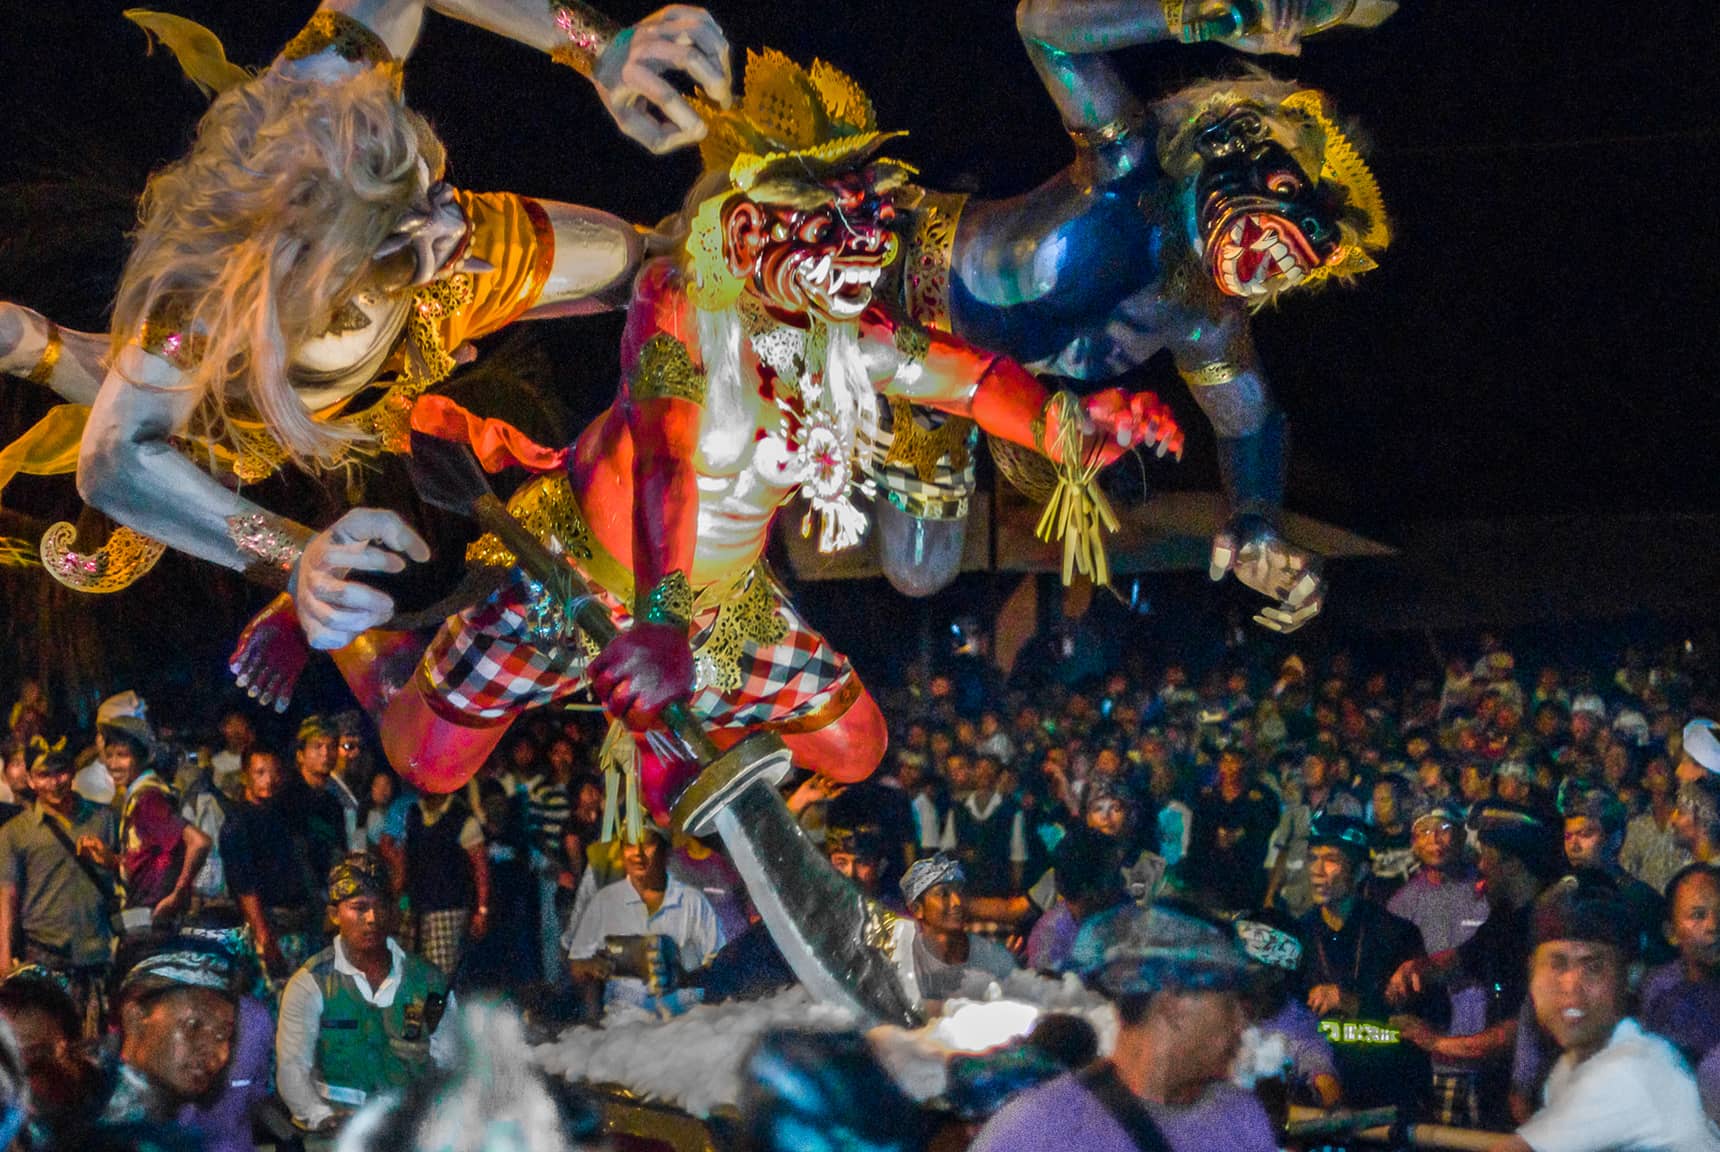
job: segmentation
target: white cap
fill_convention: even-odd
[[[98,726],[122,717],[129,717],[147,721],[147,703],[134,691],[128,690],[105,699],[98,708],[97,715]]]
[[[1710,772],[1720,774],[1720,739],[1716,735],[1717,724],[1713,719],[1697,718],[1688,722],[1682,732],[1682,742],[1684,754]]]

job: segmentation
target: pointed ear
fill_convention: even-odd
[[[770,217],[760,206],[747,199],[738,199],[729,211],[724,223],[724,253],[732,273],[740,279],[750,278],[756,267],[759,255],[769,241]]]

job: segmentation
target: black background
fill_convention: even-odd
[[[1325,89],[1342,116],[1359,124],[1397,230],[1381,268],[1356,284],[1286,301],[1256,323],[1266,370],[1295,430],[1288,506],[1394,544],[1426,521],[1561,513],[1720,512],[1717,291],[1715,9],[1701,0],[1656,3],[1419,4],[1412,0],[1379,31],[1310,41],[1301,58],[1263,61],[1273,72]],[[121,2],[8,4],[0,40],[0,293],[82,326],[100,326],[123,251],[122,229],[148,169],[182,152],[205,102],[164,53],[147,59],[142,32],[120,18]],[[1070,146],[1016,39],[1008,3],[833,2],[723,4],[714,9],[737,49],[772,44],[803,60],[818,54],[853,74],[871,92],[884,125],[912,131],[894,151],[921,167],[925,184],[1002,195],[1027,189],[1068,162]],[[672,211],[697,168],[691,155],[655,159],[619,137],[583,80],[522,47],[434,15],[408,69],[407,95],[445,137],[455,182],[589,204],[644,222]],[[542,434],[569,433],[613,394],[617,318],[541,324],[533,339],[561,408],[528,419]],[[311,4],[180,0],[169,7],[218,31],[237,63],[263,64],[304,21]],[[1155,486],[1216,488],[1211,437],[1166,361],[1159,359],[1134,383],[1159,390],[1190,428],[1187,460],[1152,470]],[[1226,50],[1159,45],[1123,55],[1132,82],[1148,97],[1237,64]],[[45,406],[9,381],[0,411],[20,422]],[[20,480],[6,500],[54,504],[45,482]],[[616,19],[638,19],[650,5],[609,0]],[[46,181],[52,190],[21,195],[18,183]]]

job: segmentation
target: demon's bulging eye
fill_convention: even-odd
[[[1302,183],[1294,174],[1287,172],[1278,172],[1269,177],[1267,184],[1268,189],[1276,194],[1288,197],[1293,197],[1299,194],[1302,188]]]
[[[821,242],[828,233],[830,225],[828,218],[822,215],[813,215],[805,218],[800,222],[796,234],[796,239],[802,243],[812,244]]]

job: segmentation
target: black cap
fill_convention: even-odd
[[[1637,937],[1630,908],[1609,884],[1586,882],[1574,876],[1563,879],[1537,901],[1531,920],[1531,942],[1533,946],[1556,941],[1579,941],[1607,945],[1616,948],[1623,962],[1628,963],[1635,957]]]
[[[1311,822],[1308,840],[1309,848],[1326,846],[1340,848],[1357,860],[1367,860],[1371,838],[1368,827],[1358,819],[1333,813],[1322,812],[1316,814]]]
[[[1531,871],[1543,880],[1555,879],[1564,869],[1562,835],[1530,810],[1515,805],[1492,803],[1477,807],[1471,814],[1471,824],[1476,830],[1481,844],[1517,858]]]

